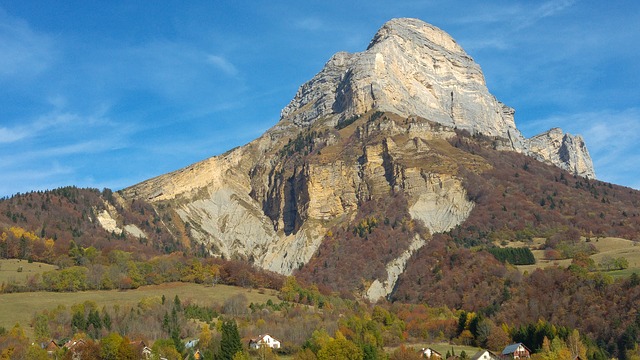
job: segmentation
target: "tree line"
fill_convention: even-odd
[[[99,251],[93,247],[81,248],[73,243],[64,261],[57,262],[60,269],[28,276],[26,283],[10,282],[0,284],[0,292],[13,292],[46,290],[59,292],[88,290],[133,289],[143,285],[152,285],[177,281],[210,284],[216,283],[246,287],[257,287],[278,289],[282,286],[283,276],[257,268],[246,262],[234,260],[226,260],[218,258],[204,258],[186,257],[180,253],[157,256],[147,260],[141,260],[133,253],[120,250],[108,250]]]

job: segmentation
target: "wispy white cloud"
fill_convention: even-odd
[[[210,52],[209,48],[183,41],[158,40],[133,46],[113,47],[97,50],[85,63],[86,69],[83,69],[90,81],[100,86],[100,90],[111,93],[116,97],[124,91],[143,92],[164,98],[163,104],[179,105],[187,105],[192,108],[208,104],[212,98],[228,101],[225,97],[241,90],[243,86],[241,70],[226,56]],[[206,98],[207,102],[202,103],[197,102]],[[197,88],[198,96],[193,95]]]
[[[29,135],[29,134],[26,130],[18,128],[14,128],[0,127],[0,144],[7,143],[11,143],[19,141],[23,139]]]
[[[552,0],[543,2],[514,3],[505,5],[478,3],[478,5],[464,15],[451,20],[454,24],[477,28],[477,31],[468,33],[469,39],[461,39],[465,44],[465,50],[504,50],[516,46],[518,41],[522,40],[521,36],[530,36],[525,30],[534,26],[543,19],[561,14],[565,10],[573,6],[576,0]]]
[[[481,25],[501,23],[505,23],[525,12],[524,8],[520,5],[515,3],[499,6],[489,3],[477,3],[476,7],[468,8],[468,11],[454,17],[450,20],[452,24],[462,25],[466,26],[473,25]]]
[[[525,2],[506,4],[476,3],[478,4],[465,14],[452,19],[452,23],[456,24],[469,25],[506,24],[510,25],[510,30],[520,30],[530,26],[547,17],[555,16],[576,3],[576,0],[550,0],[543,2]]]
[[[576,3],[576,0],[550,0],[552,1],[547,1],[538,6],[532,17],[540,19],[546,17],[552,16],[572,6]]]
[[[15,168],[29,164],[40,163],[49,161],[63,163],[66,157],[79,155],[100,153],[124,147],[129,143],[129,138],[133,133],[133,127],[116,123],[108,119],[93,115],[85,115],[73,113],[60,113],[54,112],[12,128],[0,128],[0,169],[5,174],[13,172]]]
[[[465,51],[471,51],[491,49],[504,50],[510,47],[510,45],[503,36],[498,36],[496,37],[488,37],[481,39],[476,39],[472,41],[466,41],[467,45],[465,47]]]
[[[51,127],[55,126],[56,123],[60,123],[60,120],[64,120],[67,116],[63,114],[61,118],[57,116],[38,120],[31,123],[23,124],[11,127],[4,127],[0,128],[0,144],[4,144],[13,143],[24,140],[24,139],[34,137],[43,131]]]
[[[42,164],[36,169],[32,168],[23,168],[8,172],[3,172],[3,177],[0,183],[0,196],[7,196],[19,192],[24,192],[51,189],[68,185],[74,185],[71,181],[73,180],[72,176],[75,170],[72,166],[62,166],[59,162],[55,162]]]
[[[84,117],[71,113],[62,113],[55,112],[41,116],[33,121],[27,121],[22,124],[16,125],[12,127],[4,127],[0,128],[0,144],[14,143],[20,141],[30,138],[36,138],[56,128],[63,128],[71,124],[82,125],[89,123],[96,123],[95,119],[91,117]]]
[[[0,179],[0,196],[33,190],[49,189],[68,185],[115,188],[120,184],[111,184],[110,178],[128,176],[129,159],[121,155],[134,151],[135,137],[138,133],[135,125],[120,124],[107,118],[95,118],[90,115],[72,114],[66,117],[72,120],[65,123],[52,121],[55,125],[25,138],[20,142],[8,144],[0,144],[0,171],[3,175]],[[31,128],[39,127],[32,124]]]
[[[548,17],[555,16],[573,5],[577,1],[573,0],[550,0],[552,1],[547,1],[532,8],[526,9],[510,22],[515,25],[515,30],[522,30],[531,26],[543,19]]]
[[[213,65],[228,75],[233,76],[237,75],[238,71],[236,67],[224,57],[217,55],[207,55],[207,62]]]
[[[323,21],[319,18],[311,17],[305,17],[307,18],[300,19],[295,22],[294,25],[296,28],[309,31],[316,31],[324,29],[325,25]]]
[[[9,15],[4,10],[0,8],[0,55],[0,78],[31,76],[35,75],[48,68],[51,64],[55,57],[55,49],[53,37],[34,31],[27,22]]]
[[[29,169],[23,170],[19,172],[9,173],[6,179],[16,182],[21,182],[28,181],[33,182],[47,179],[62,175],[68,175],[73,173],[74,169],[70,166],[65,166],[61,165],[59,161],[54,161],[42,167],[37,169]]]

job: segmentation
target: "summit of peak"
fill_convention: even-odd
[[[367,49],[372,49],[377,45],[391,39],[397,38],[410,42],[435,45],[447,51],[467,55],[462,48],[449,34],[435,26],[418,19],[412,18],[395,18],[386,22],[376,33],[370,43]]]
[[[315,77],[300,87],[295,97],[282,111],[280,119],[298,126],[306,126],[318,119],[330,119],[334,124],[345,119],[356,117],[373,109],[405,116],[418,116],[446,126],[494,136],[508,137],[508,133],[516,133],[512,112],[489,93],[481,69],[450,35],[440,29],[421,20],[409,18],[397,18],[386,22],[377,32],[365,51],[357,53],[336,53]]]

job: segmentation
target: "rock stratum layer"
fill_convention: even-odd
[[[463,222],[473,208],[473,201],[468,200],[459,169],[479,173],[490,167],[481,158],[458,150],[447,141],[461,130],[494,138],[497,149],[528,154],[539,160],[549,162],[580,176],[594,177],[593,165],[583,140],[555,129],[527,140],[514,125],[514,110],[498,101],[488,90],[481,69],[447,33],[417,19],[394,19],[385,24],[376,34],[366,50],[355,54],[337,53],[316,76],[301,86],[293,99],[282,111],[280,121],[262,136],[245,146],[123,190],[125,199],[143,198],[152,201],[160,212],[170,208],[188,225],[188,237],[214,255],[247,259],[264,268],[288,275],[310,261],[331,227],[349,226],[363,203],[373,200],[383,200],[392,193],[402,192],[407,200],[407,209],[399,209],[416,221],[420,221],[431,234],[446,231]],[[409,256],[428,240],[428,233],[409,241],[399,257],[387,264],[380,264],[387,276],[365,280],[374,285],[362,292],[372,300],[388,295]]]

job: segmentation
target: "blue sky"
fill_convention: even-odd
[[[640,2],[634,1],[405,1],[283,1],[253,2],[231,1],[165,1],[161,2],[135,1],[0,1],[0,196],[67,185],[119,189],[182,167],[249,142],[279,121],[280,110],[289,102],[300,85],[314,76],[334,53],[341,51],[363,51],[379,27],[393,17],[416,17],[440,27],[453,36],[483,69],[489,89],[498,99],[516,109],[516,123],[527,138],[555,126],[585,138],[599,179],[640,189]]]

